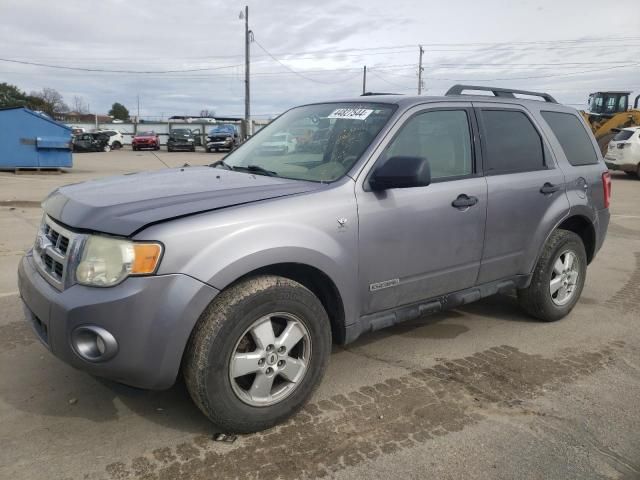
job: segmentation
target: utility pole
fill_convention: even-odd
[[[244,16],[245,24],[245,137],[249,137],[251,133],[250,98],[250,38],[251,32],[249,29],[249,11],[248,6],[245,6]],[[242,12],[241,17],[242,19]]]
[[[363,81],[362,94],[364,95],[366,92],[366,83],[367,69],[366,64],[363,69]]]
[[[424,69],[423,66],[423,56],[424,50],[422,46],[423,45],[419,45],[419,58],[418,79],[418,95],[421,95],[422,91],[422,74]]]
[[[138,94],[137,96],[137,122],[139,122],[140,112],[140,99]]]

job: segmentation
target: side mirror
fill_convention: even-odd
[[[369,185],[373,191],[380,191],[398,188],[408,188],[429,186],[431,179],[430,165],[427,159],[422,157],[402,156],[389,157],[383,164],[376,168],[369,180]]]

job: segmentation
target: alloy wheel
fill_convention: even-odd
[[[233,391],[240,400],[247,404],[255,407],[272,405],[281,401],[290,395],[299,386],[307,371],[311,354],[311,337],[304,323],[297,317],[289,313],[278,312],[260,317],[244,332],[234,349],[229,364],[229,377]]]

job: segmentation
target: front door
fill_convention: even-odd
[[[404,305],[473,286],[476,282],[482,251],[487,200],[487,190],[485,178],[479,175],[476,165],[477,147],[473,112],[468,104],[453,103],[435,108],[418,107],[406,114],[377,160],[376,166],[393,156],[425,157],[430,162],[432,183],[425,187],[395,189],[378,192],[367,191],[366,180],[362,187],[356,187],[359,219],[359,275],[364,314]],[[459,203],[474,203],[468,207]]]

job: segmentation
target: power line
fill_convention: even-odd
[[[19,64],[57,69],[77,71],[104,73],[117,73],[140,74],[159,74],[172,73],[191,72],[217,70],[237,67],[242,65],[232,65],[224,66],[189,69],[172,70],[150,71],[122,70],[101,69],[81,67],[75,67],[49,64],[11,59],[0,58],[0,61],[3,62]]]
[[[270,57],[276,62],[288,70],[292,73],[300,77],[305,79],[316,83],[327,84],[331,84],[342,83],[351,79],[352,77],[348,79],[344,79],[340,81],[327,82],[318,80],[307,76],[302,73],[291,68],[278,59],[274,56],[261,45],[258,41],[254,39],[254,43]],[[359,77],[359,73],[356,75]]]

